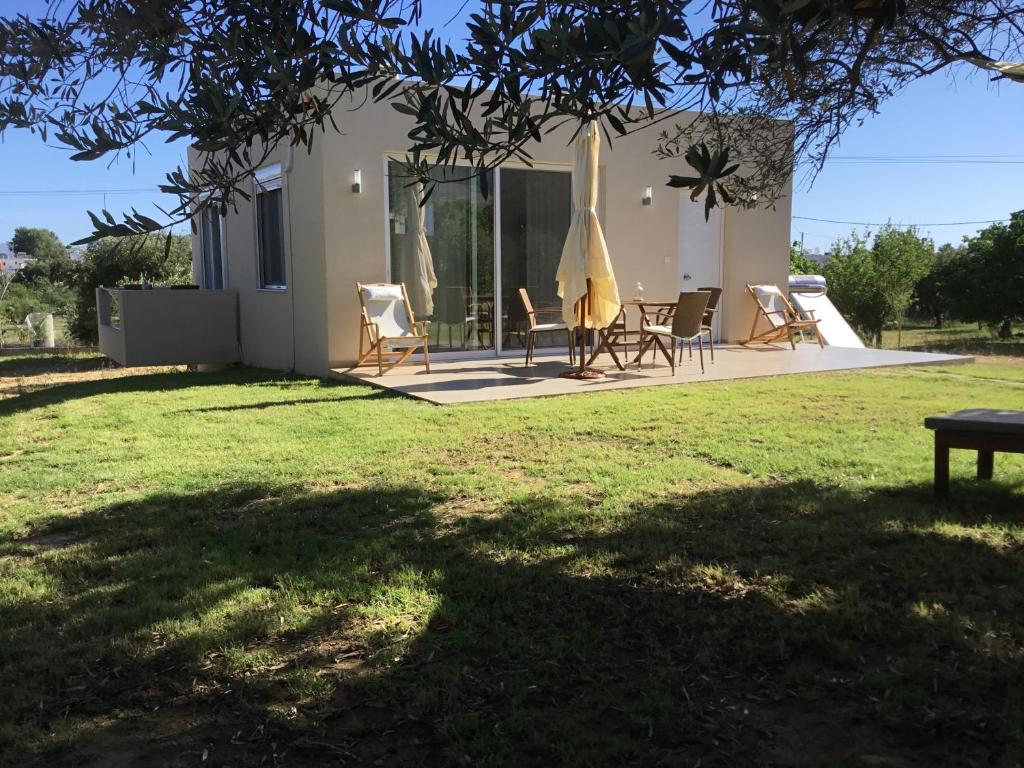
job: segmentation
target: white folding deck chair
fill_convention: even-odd
[[[426,370],[429,374],[429,339],[424,323],[416,323],[404,284],[381,283],[367,284],[356,283],[361,307],[360,344],[359,357],[355,366],[360,366],[372,355],[376,355],[379,376],[403,362],[417,349],[422,350]],[[367,340],[370,345],[363,351]],[[385,360],[389,361],[385,368]]]
[[[776,285],[751,285],[747,284],[747,289],[757,305],[749,339],[740,343],[745,345],[757,342],[769,344],[788,338],[792,348],[796,349],[796,335],[813,330],[819,347],[823,347],[823,342],[817,328],[820,321],[814,317],[813,311],[808,311],[804,317],[790,303]],[[769,328],[759,333],[757,331],[758,322],[763,318],[769,324]]]

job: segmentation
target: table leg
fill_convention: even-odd
[[[991,480],[993,476],[994,462],[994,451],[990,450],[985,450],[979,449],[977,459],[977,480]]]
[[[593,352],[587,363],[588,366],[592,365],[601,352],[607,352],[612,358],[619,370],[625,370],[614,350],[614,345],[618,340],[618,334],[613,336],[611,333],[603,333],[599,331],[599,343]]]
[[[949,447],[944,440],[940,430],[936,430],[935,435],[934,474],[934,492],[936,497],[942,497],[949,493]]]
[[[633,361],[642,366],[642,357],[654,342],[654,335],[648,335],[643,343],[638,342],[638,353]]]

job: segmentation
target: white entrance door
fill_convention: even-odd
[[[688,192],[681,192],[679,197],[678,268],[678,283],[680,291],[694,291],[701,287],[722,286],[723,272],[723,231],[724,221],[723,210],[717,207],[712,210],[709,220],[705,220],[704,201],[691,202]],[[714,325],[714,336],[718,339],[722,306],[720,302]]]

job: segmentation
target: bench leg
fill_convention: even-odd
[[[946,496],[949,490],[949,447],[942,438],[939,431],[936,429],[935,438],[934,469],[934,493],[937,499]]]
[[[994,462],[994,451],[990,450],[983,450],[979,449],[977,459],[977,480],[991,480],[993,476]]]

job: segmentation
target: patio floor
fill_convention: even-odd
[[[650,356],[646,356],[642,371],[631,363],[624,372],[617,370],[608,356],[599,357],[594,367],[606,370],[606,378],[586,381],[559,378],[558,374],[570,368],[566,355],[537,357],[533,365],[525,367],[522,356],[438,362],[432,362],[430,374],[426,373],[421,364],[400,366],[381,376],[376,376],[376,367],[332,369],[338,375],[438,404],[451,404],[501,400],[608,390],[794,374],[895,366],[966,363],[973,359],[967,356],[872,349],[827,347],[820,349],[816,344],[800,344],[796,350],[779,346],[746,347],[734,345],[716,347],[716,360],[712,365],[706,356],[706,373],[702,375],[696,357],[676,367],[675,377],[662,357],[654,368],[649,366]]]

